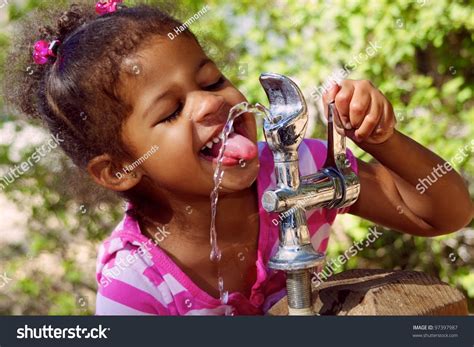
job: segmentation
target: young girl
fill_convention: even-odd
[[[248,315],[263,314],[285,294],[284,273],[271,271],[266,265],[278,243],[278,226],[271,220],[279,216],[266,214],[260,203],[263,192],[275,183],[272,155],[265,143],[257,143],[255,117],[248,113],[237,119],[225,155],[225,172],[220,193],[216,226],[222,258],[218,264],[209,260],[210,195],[217,153],[222,144],[219,136],[232,106],[246,99],[224,76],[206,55],[194,36],[187,28],[171,40],[167,34],[182,24],[160,10],[148,6],[124,7],[118,2],[92,4],[88,1],[73,6],[58,18],[56,27],[44,26],[39,34],[26,24],[10,60],[12,71],[23,83],[7,87],[8,100],[14,103],[26,114],[44,121],[52,133],[62,138],[62,147],[75,163],[86,170],[97,184],[119,193],[129,201],[125,217],[100,248],[97,265],[98,294],[96,312],[100,315]],[[445,161],[394,128],[395,120],[391,103],[370,82],[347,80],[326,93],[325,104],[334,99],[349,138],[379,161],[371,164],[355,159],[348,150],[352,167],[360,176],[361,192],[358,201],[347,210],[320,209],[307,213],[313,247],[322,253],[326,250],[330,226],[338,213],[347,212],[400,231],[421,236],[435,236],[455,231],[470,223],[473,210],[469,195],[461,177],[451,167],[421,195],[415,186]],[[308,139],[299,147],[301,175],[313,173],[325,163],[326,142]],[[220,297],[217,280],[218,268],[228,295]],[[26,77],[25,68],[35,61],[35,74]]]

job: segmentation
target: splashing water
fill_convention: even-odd
[[[228,300],[228,291],[225,291],[224,288],[224,282],[223,277],[219,276],[218,281],[218,286],[220,294],[220,299],[222,304],[227,304]]]
[[[231,108],[228,118],[223,130],[223,135],[222,144],[217,159],[217,165],[214,174],[214,188],[210,195],[211,201],[211,221],[210,236],[211,252],[210,257],[211,261],[219,261],[221,257],[221,252],[217,245],[217,240],[215,224],[215,219],[217,211],[218,193],[224,174],[222,167],[223,158],[227,143],[228,138],[233,126],[234,120],[241,115],[248,112],[267,117],[267,112],[265,108],[258,104],[254,106],[249,104],[246,102],[242,102]],[[245,161],[240,158],[239,163],[241,167],[245,167]]]
[[[235,119],[245,113],[251,113],[262,116],[268,120],[269,118],[269,111],[263,106],[259,104],[253,105],[246,102],[242,102],[231,108],[229,112],[228,118],[222,132],[223,132],[222,144],[217,157],[217,165],[214,172],[214,188],[210,195],[211,207],[210,246],[211,244],[210,261],[218,263],[223,255],[217,244],[217,236],[215,222],[217,211],[217,206],[219,193],[218,192],[223,179],[224,173],[222,167],[222,163],[224,158],[224,154],[229,136],[232,130]],[[226,304],[228,297],[228,292],[224,290],[224,284],[223,279],[218,273],[218,283],[221,302]],[[245,160],[240,159],[239,164],[242,168],[246,166]]]

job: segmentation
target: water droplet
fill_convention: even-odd
[[[227,304],[228,300],[228,291],[225,291],[224,288],[224,281],[222,277],[219,277],[218,281],[218,285],[220,294],[220,300],[222,304]]]
[[[220,249],[217,248],[217,245],[211,250],[210,259],[213,262],[219,262],[221,260],[222,254],[220,250]]]
[[[240,167],[244,168],[246,165],[246,164],[245,160],[241,158],[240,160],[239,158],[239,163]]]

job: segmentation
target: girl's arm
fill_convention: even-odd
[[[379,145],[361,144],[360,147],[377,159],[379,163],[369,164],[358,160],[361,185],[361,191],[359,199],[350,209],[350,213],[394,229],[415,235],[426,236],[434,236],[444,234],[458,230],[465,226],[471,221],[473,214],[473,206],[462,178],[452,167],[450,171],[444,167],[446,162],[436,155],[413,140],[395,130],[393,135],[385,142]],[[434,184],[429,185],[428,177],[437,177]],[[420,180],[425,184],[421,185]]]
[[[447,162],[415,141],[395,130],[395,119],[391,103],[370,82],[345,80],[340,86],[333,87],[325,97],[326,103],[334,99],[342,121],[346,126],[345,134],[352,139],[361,148],[372,155],[379,162],[371,164],[358,160],[361,189],[360,197],[354,205],[350,207],[350,213],[388,227],[414,235],[427,236],[434,236],[456,231],[467,225],[473,217],[474,207],[462,178]],[[466,155],[474,146],[472,142],[459,150]]]

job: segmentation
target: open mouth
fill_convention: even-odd
[[[226,166],[231,166],[239,164],[242,165],[243,161],[251,160],[256,157],[258,151],[255,143],[248,138],[249,134],[245,126],[244,115],[235,119],[233,126],[227,140],[226,146],[222,160],[222,164]],[[210,137],[206,143],[201,149],[199,153],[200,157],[210,162],[217,163],[217,158],[223,143],[224,132],[223,134],[224,125],[223,125],[217,129],[213,136]]]

